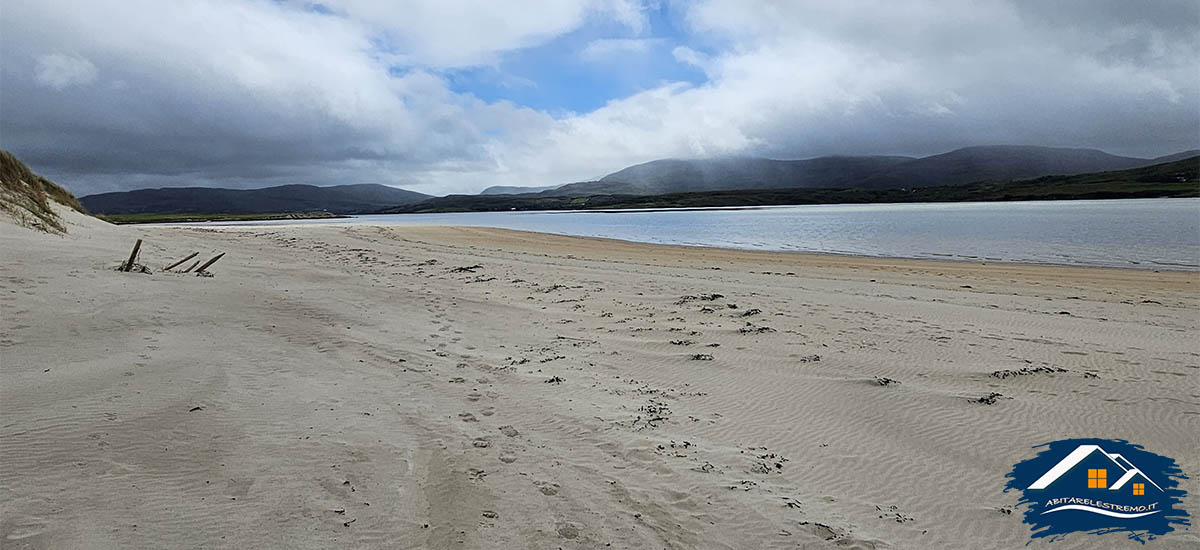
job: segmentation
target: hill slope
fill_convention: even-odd
[[[948,153],[921,158],[895,166],[863,181],[861,186],[871,188],[906,188],[954,185],[985,181],[1031,178],[1052,175],[1066,175],[1128,169],[1154,164],[1155,160],[1116,156],[1094,149],[1077,149],[1022,146],[989,146],[963,148]]]
[[[345,214],[375,211],[386,206],[415,203],[431,197],[424,194],[377,184],[358,184],[323,187],[307,185],[289,185],[247,190],[196,187],[147,189],[91,195],[79,199],[91,211],[98,214],[185,213],[219,213],[242,214],[304,212],[324,210],[335,213]]]
[[[19,224],[46,231],[66,233],[66,227],[49,202],[54,201],[86,214],[85,209],[70,192],[47,179],[35,174],[13,154],[0,149],[0,211],[14,218]]]
[[[557,189],[562,185],[551,185],[549,186],[532,187],[512,186],[493,186],[486,188],[479,193],[479,195],[497,195],[520,194],[537,193]]]
[[[1152,164],[1159,164],[1188,159],[1194,157],[1200,156],[1200,149],[1195,149],[1181,152],[1152,159]]]
[[[962,148],[948,153],[919,158],[888,156],[835,156],[801,160],[775,160],[759,158],[734,158],[695,160],[665,159],[632,166],[605,176],[596,182],[569,184],[542,194],[576,196],[603,194],[623,194],[640,195],[725,190],[817,188],[909,188],[960,185],[976,182],[1030,178],[1052,175],[1065,175],[1135,168],[1195,156],[1186,152],[1155,159],[1145,159],[1116,156],[1098,150],[1025,146],[985,146]]]
[[[833,156],[802,160],[777,160],[758,158],[728,158],[697,160],[666,159],[635,165],[605,176],[598,181],[567,185],[555,190],[552,194],[574,195],[597,192],[643,194],[653,194],[731,189],[760,189],[852,186],[855,182],[896,165],[913,160],[908,157],[870,156]]]

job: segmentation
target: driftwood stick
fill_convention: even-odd
[[[195,271],[198,273],[204,272],[207,268],[213,264],[223,256],[226,254],[223,252],[216,256],[206,262]]]
[[[183,271],[183,273],[187,273],[192,271],[194,268],[198,266],[201,260],[197,260],[197,261],[193,263],[190,267]]]
[[[128,272],[132,270],[134,264],[140,249],[142,243],[142,239],[137,239],[129,257],[126,263],[122,267],[121,271]]]
[[[164,271],[168,271],[182,264],[188,260],[198,255],[198,252],[194,252],[182,259],[164,268]]]

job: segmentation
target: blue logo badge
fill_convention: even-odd
[[[1096,534],[1125,532],[1129,538],[1143,543],[1174,530],[1176,526],[1190,526],[1188,514],[1182,506],[1186,491],[1179,487],[1180,480],[1187,478],[1173,460],[1147,451],[1142,447],[1123,440],[1071,439],[1052,442],[1034,447],[1039,450],[1036,457],[1016,464],[1008,475],[1005,491],[1014,490],[1021,493],[1020,505],[1027,505],[1023,521],[1031,525],[1033,538],[1050,537],[1050,541],[1058,540],[1070,533],[1080,531]]]

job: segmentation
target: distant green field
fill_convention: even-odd
[[[343,218],[348,217],[327,212],[305,212],[301,213],[275,213],[241,214],[202,213],[168,214],[148,213],[136,214],[113,214],[96,216],[101,219],[116,224],[172,223],[195,222],[247,221],[270,220]]]

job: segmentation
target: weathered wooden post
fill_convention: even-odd
[[[182,259],[164,268],[164,271],[168,271],[182,264],[188,260],[198,255],[198,252],[194,252]]]
[[[203,273],[207,268],[213,264],[222,257],[226,253],[222,252],[216,256],[206,262],[196,270],[196,273]]]
[[[182,273],[187,273],[192,271],[192,270],[198,266],[201,260],[197,260]]]
[[[142,239],[137,239],[129,257],[126,263],[122,266],[121,271],[128,272],[132,270],[135,261],[140,250],[140,247],[142,243]]]

